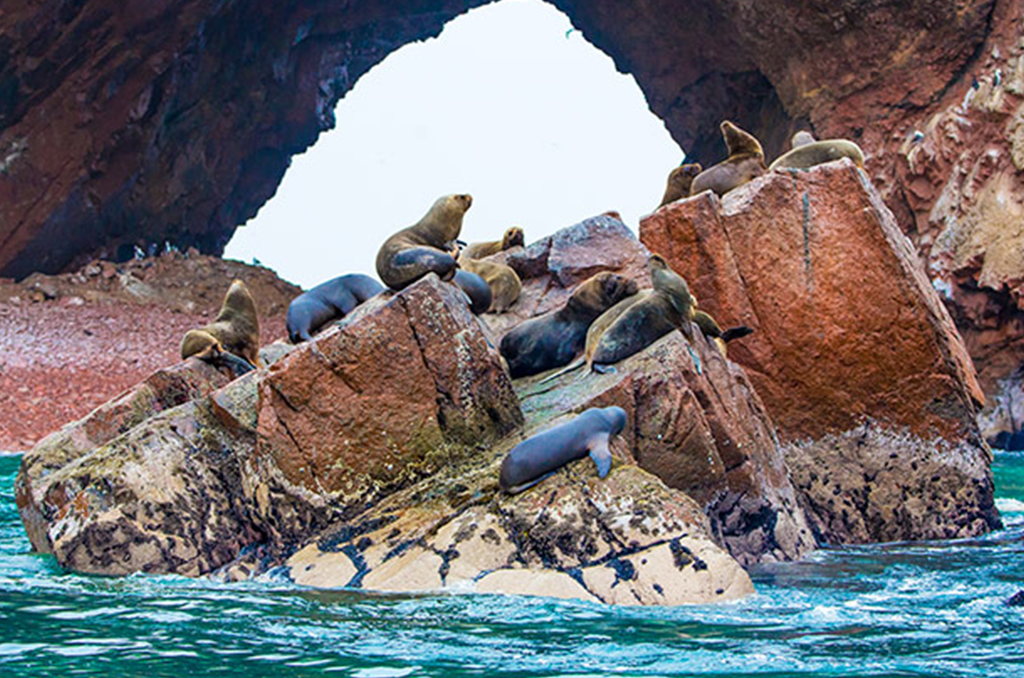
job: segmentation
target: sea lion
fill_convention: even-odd
[[[287,311],[286,324],[290,341],[294,344],[310,340],[312,335],[330,321],[343,318],[357,306],[386,289],[381,284],[369,276],[361,274],[348,274],[331,279],[301,294],[290,303]]]
[[[469,298],[471,312],[475,315],[480,315],[488,311],[492,304],[492,291],[490,285],[478,274],[466,270],[458,269],[452,282]]]
[[[467,246],[462,252],[460,258],[469,259],[480,259],[503,251],[515,246],[523,246],[525,241],[523,229],[517,227],[511,227],[505,231],[503,238],[499,241],[492,241],[473,243]]]
[[[517,326],[502,338],[499,349],[508,364],[513,378],[535,374],[569,363],[582,349],[588,327],[598,316],[621,300],[637,292],[636,282],[617,274],[602,272],[591,277],[578,286],[561,309],[527,321]]]
[[[728,159],[703,171],[693,179],[689,195],[696,195],[706,190],[711,190],[720,196],[737,187],[744,184],[765,173],[766,169],[763,150],[758,140],[729,121],[723,121],[720,126],[728,152]]]
[[[684,279],[672,270],[660,255],[654,253],[648,262],[653,288],[652,292],[625,308],[618,317],[611,322],[597,340],[590,358],[591,366],[598,371],[604,366],[621,361],[641,351],[671,331],[679,328],[688,339],[692,337],[691,323],[694,313],[694,300]]]
[[[452,280],[457,263],[451,253],[456,246],[455,242],[460,234],[464,215],[473,202],[469,194],[453,194],[438,198],[428,212],[415,224],[396,233],[386,240],[379,251],[376,261],[376,269],[381,280],[389,287],[397,291],[403,289],[428,273],[433,272],[444,280]]]
[[[483,279],[490,288],[491,300],[488,312],[497,313],[503,313],[519,298],[522,286],[520,278],[510,266],[496,262],[471,259],[465,259],[460,256],[459,261],[460,268],[476,275]]]
[[[805,169],[846,157],[850,158],[856,166],[863,169],[865,159],[863,152],[857,144],[851,141],[843,139],[832,139],[817,141],[808,132],[802,131],[796,133],[791,141],[792,149],[779,157],[768,167],[769,171],[780,169]]]
[[[181,343],[181,359],[196,357],[216,366],[228,368],[237,376],[260,366],[259,353],[259,322],[255,302],[243,281],[235,279],[232,283],[224,299],[221,309],[213,322],[201,328],[186,332]]]
[[[753,329],[746,326],[736,326],[723,331],[713,316],[700,309],[695,311],[693,321],[700,329],[703,335],[713,342],[723,356],[727,357],[727,343],[733,340],[741,338],[752,333]]]
[[[619,434],[625,427],[628,415],[622,408],[613,406],[605,408],[590,408],[570,421],[533,436],[515,446],[505,457],[501,466],[499,481],[502,490],[509,494],[519,493],[538,483],[566,464],[589,455],[595,461],[599,478],[606,477],[611,468],[612,456],[609,447],[611,436]]]
[[[681,165],[673,169],[668,176],[666,188],[660,204],[658,206],[659,208],[665,205],[691,195],[690,191],[693,181],[702,171],[702,166],[698,163],[691,163]]]

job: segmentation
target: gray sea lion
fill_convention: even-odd
[[[618,362],[641,351],[675,329],[681,330],[689,339],[692,335],[691,324],[694,313],[694,300],[684,279],[672,270],[660,255],[654,253],[648,262],[654,291],[624,309],[607,327],[596,342],[590,361],[593,368],[599,371],[601,367]]]
[[[476,275],[483,279],[490,288],[491,298],[490,306],[487,310],[494,313],[503,313],[517,300],[521,292],[522,286],[520,278],[510,266],[499,262],[470,259],[466,259],[461,256],[458,261],[460,268]]]
[[[843,139],[832,139],[817,141],[808,132],[799,132],[793,136],[792,149],[775,160],[769,167],[769,171],[780,169],[805,169],[846,157],[850,158],[858,167],[863,168],[865,159],[863,152],[857,144],[851,141]]]
[[[511,227],[505,231],[503,238],[499,241],[492,241],[473,243],[467,246],[462,252],[460,258],[465,259],[480,259],[503,251],[515,246],[523,246],[525,241],[523,229],[517,227]]]
[[[753,329],[746,326],[736,326],[723,331],[713,316],[700,309],[695,311],[693,321],[700,329],[703,335],[712,341],[721,354],[727,357],[727,342],[744,337],[752,333]]]
[[[287,311],[286,324],[290,341],[294,344],[309,340],[323,326],[333,320],[342,318],[351,313],[354,308],[385,289],[380,283],[369,276],[361,274],[348,274],[331,279],[301,294],[290,303]]]
[[[688,163],[675,168],[671,171],[667,180],[666,188],[658,208],[691,195],[690,190],[695,177],[699,175],[702,171],[702,166],[698,163]]]
[[[744,184],[765,173],[766,169],[763,150],[758,140],[752,135],[739,128],[729,121],[723,121],[720,126],[729,155],[726,160],[703,171],[694,178],[690,188],[690,195],[696,195],[706,190],[711,190],[720,196],[737,187]]]
[[[475,315],[480,315],[488,311],[492,304],[492,293],[491,286],[479,275],[459,268],[456,272],[452,282],[463,291],[470,301],[471,312]]]
[[[502,490],[512,495],[528,489],[570,462],[588,455],[595,461],[599,478],[606,477],[611,467],[612,457],[609,446],[611,436],[619,434],[625,427],[628,415],[622,408],[613,406],[605,408],[590,408],[570,421],[533,436],[517,445],[507,454],[502,463],[499,480]]]
[[[221,309],[213,322],[201,328],[186,332],[181,341],[181,359],[195,357],[218,367],[228,368],[236,377],[260,366],[259,353],[259,339],[260,335],[257,309],[250,292],[242,281],[236,279],[232,283],[223,301]]]
[[[502,338],[499,351],[508,363],[512,377],[516,378],[535,374],[567,364],[578,354],[583,347],[587,329],[595,319],[622,299],[636,293],[637,287],[636,282],[617,274],[602,272],[591,277],[578,286],[561,309],[526,321],[516,327]]]
[[[428,273],[433,272],[446,281],[454,277],[456,262],[452,253],[457,247],[456,242],[461,230],[464,215],[473,202],[469,194],[454,194],[440,197],[425,215],[415,224],[396,233],[386,240],[379,251],[376,262],[377,273],[383,282],[393,290],[403,289]]]

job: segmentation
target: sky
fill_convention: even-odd
[[[336,106],[337,126],[303,154],[295,156],[276,194],[233,236],[224,256],[248,262],[254,258],[305,289],[344,273],[374,273],[377,250],[392,233],[418,221],[441,194],[470,193],[474,201],[463,222],[462,241],[497,240],[513,224],[525,229],[527,243],[610,209],[618,210],[636,233],[639,218],[658,206],[668,172],[682,161],[683,152],[650,108],[632,76],[618,74],[611,59],[584,39],[565,15],[541,0],[503,0],[452,19],[438,38],[403,46],[363,76]]]

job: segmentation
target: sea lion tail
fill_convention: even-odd
[[[737,326],[723,331],[720,338],[726,342],[741,338],[753,333],[753,329],[746,326]]]
[[[579,358],[562,369],[547,377],[539,381],[538,384],[543,384],[556,379],[577,369],[585,365],[586,361],[585,358]]]

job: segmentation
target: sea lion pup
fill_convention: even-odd
[[[319,329],[332,320],[343,318],[357,306],[386,289],[381,284],[369,276],[361,274],[348,274],[331,279],[301,294],[290,303],[287,311],[286,324],[291,343],[296,344],[309,340]]]
[[[511,227],[505,231],[503,238],[499,241],[492,241],[473,243],[467,246],[462,252],[460,258],[471,259],[480,259],[503,251],[515,246],[523,246],[525,242],[524,235],[524,231],[518,227]]]
[[[381,280],[390,288],[397,291],[403,289],[428,273],[433,272],[444,280],[453,279],[456,262],[451,253],[461,230],[464,215],[473,202],[469,194],[454,194],[440,197],[417,223],[394,234],[382,245],[376,260],[376,270]]]
[[[701,172],[693,179],[689,195],[696,195],[706,190],[711,190],[720,196],[764,173],[766,169],[763,150],[758,140],[752,135],[739,128],[729,121],[723,121],[720,126],[729,155],[727,159]]]
[[[519,493],[538,483],[566,464],[589,455],[595,461],[599,478],[606,477],[611,467],[612,457],[609,446],[611,436],[619,434],[624,428],[627,421],[627,414],[622,408],[613,406],[605,408],[590,408],[570,421],[533,436],[515,446],[505,457],[501,466],[499,481],[502,490],[509,494]]]
[[[475,315],[480,315],[488,311],[492,304],[492,291],[490,286],[480,275],[458,268],[452,281],[469,299],[471,312]]]
[[[673,169],[668,176],[666,188],[660,204],[658,206],[659,208],[665,205],[691,195],[690,190],[695,177],[699,175],[702,171],[702,166],[698,163],[690,163],[679,166]]]
[[[722,356],[727,357],[727,342],[744,337],[752,333],[753,329],[746,326],[736,326],[723,331],[713,316],[700,309],[695,311],[693,321],[700,329],[703,335],[714,343]]]
[[[486,311],[494,313],[503,313],[519,298],[522,286],[520,278],[510,266],[497,262],[466,259],[460,256],[459,265],[462,270],[475,274],[484,280],[490,289],[491,299],[489,307]]]
[[[227,367],[237,376],[260,366],[259,355],[259,321],[255,303],[244,282],[235,279],[225,296],[221,309],[214,321],[204,327],[186,332],[181,343],[181,359],[196,357],[218,367]]]
[[[620,361],[641,351],[671,331],[679,328],[688,339],[692,337],[691,323],[695,310],[694,300],[684,279],[672,270],[660,255],[654,253],[648,262],[653,288],[652,292],[627,307],[607,327],[597,340],[590,361],[594,371],[602,371],[603,367]]]
[[[636,282],[617,274],[602,272],[591,277],[578,286],[561,309],[523,322],[503,337],[499,349],[501,354],[506,360],[513,378],[535,374],[567,364],[579,353],[583,346],[587,330],[595,319],[622,299],[638,292]]]
[[[769,167],[769,171],[779,169],[805,169],[845,157],[850,158],[858,167],[863,169],[865,159],[863,152],[858,145],[851,141],[843,139],[830,139],[817,142],[812,135],[804,130],[795,134],[791,141],[792,150],[778,157]]]

